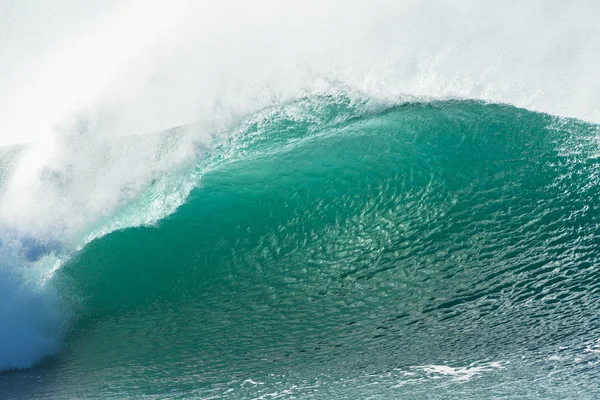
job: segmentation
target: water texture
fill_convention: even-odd
[[[183,398],[264,399],[276,398],[529,399],[597,399],[600,357],[600,279],[596,270],[600,256],[598,126],[509,106],[473,101],[432,101],[389,104],[339,95],[306,97],[260,110],[229,126],[216,141],[193,142],[193,151],[182,151],[187,126],[158,135],[152,148],[154,172],[143,176],[139,189],[121,192],[126,197],[83,228],[63,225],[50,239],[28,238],[20,231],[4,232],[2,272],[2,295],[12,302],[20,328],[0,327],[0,335],[13,344],[1,347],[0,361],[5,369],[37,367],[0,374],[1,398]],[[48,175],[45,190],[78,185],[77,167],[71,175]],[[22,278],[32,271],[45,271],[46,280]],[[178,153],[176,167],[164,161]],[[18,352],[19,346],[37,353]]]

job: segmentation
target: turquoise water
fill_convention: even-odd
[[[230,128],[228,139],[211,149],[198,148],[195,167],[178,172],[198,182],[182,206],[156,224],[119,230],[93,240],[68,258],[50,280],[70,318],[59,350],[30,369],[2,373],[0,377],[0,398],[95,398],[370,399],[593,399],[598,397],[600,350],[600,278],[596,270],[600,259],[598,127],[581,121],[558,118],[509,106],[467,101],[444,101],[380,106],[343,97],[312,97],[260,111]],[[125,210],[111,218],[124,218]]]

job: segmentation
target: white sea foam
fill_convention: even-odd
[[[474,363],[464,367],[454,367],[442,365],[429,365],[412,367],[411,369],[425,373],[430,378],[440,378],[447,377],[457,381],[466,381],[484,373],[504,368],[503,364],[499,362],[490,362],[486,363],[479,363],[481,364]]]

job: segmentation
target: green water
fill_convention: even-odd
[[[52,277],[74,316],[60,352],[31,370],[6,373],[0,377],[0,390],[9,398],[42,398],[355,399],[593,399],[599,397],[600,327],[600,277],[596,270],[600,258],[598,126],[501,105],[453,101],[378,107],[335,97],[306,99],[259,113],[235,126],[228,142],[199,159],[195,173],[206,171],[184,205],[155,226],[125,229],[92,241]]]

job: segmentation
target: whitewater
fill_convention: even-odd
[[[598,260],[600,173],[600,6],[595,2],[358,1],[322,2],[226,1],[214,4],[181,0],[109,2],[41,1],[34,5],[7,0],[0,7],[0,398],[449,398],[597,398],[600,345]]]

